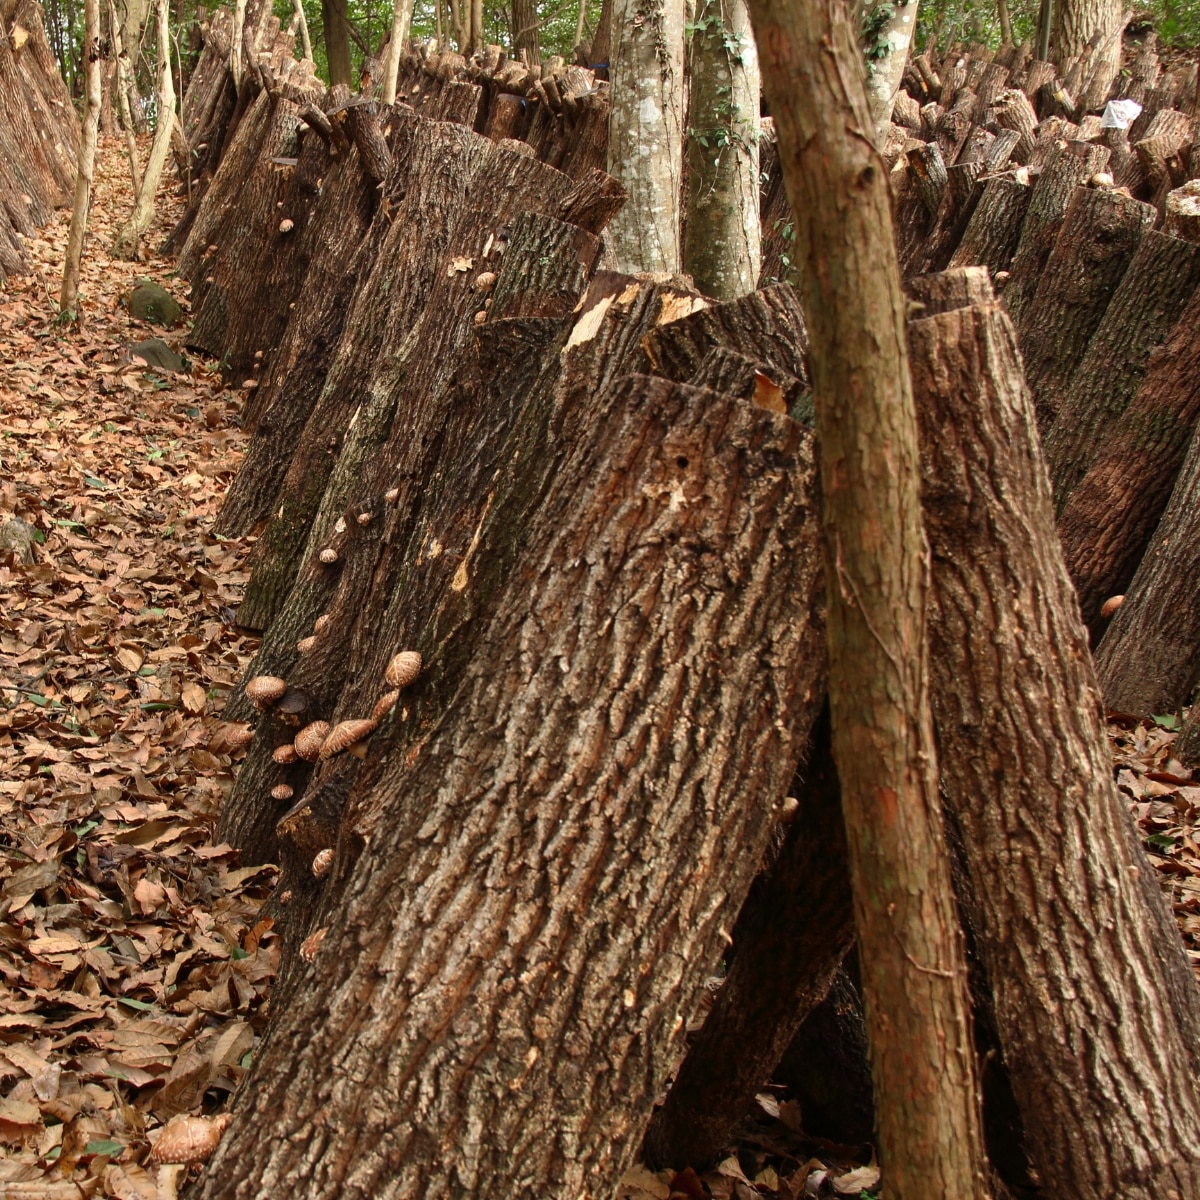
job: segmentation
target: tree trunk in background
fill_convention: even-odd
[[[1088,58],[1085,73],[1089,81],[1084,91],[1075,100],[1080,111],[1101,106],[1120,67],[1123,21],[1123,0],[1057,0],[1055,16],[1054,61],[1065,72],[1068,63],[1085,52],[1094,38],[1099,35],[1099,43]]]
[[[131,74],[136,75],[137,61],[140,56],[144,29],[153,7],[153,0],[123,0],[121,30],[122,43],[133,67]]]
[[[520,59],[524,50],[530,65],[540,64],[539,26],[536,0],[512,0],[511,7],[512,33],[512,45],[514,57]]]
[[[608,70],[610,66],[612,21],[615,0],[603,0],[601,10],[598,18],[596,32],[591,44],[590,57],[590,65],[594,67],[603,66],[604,78],[609,78]]]
[[[515,1200],[609,1200],[636,1151],[654,1100],[678,1056],[682,1030],[721,954],[814,717],[823,657],[811,607],[820,587],[810,434],[791,421],[714,393],[631,375],[546,428],[555,406],[539,388],[482,482],[488,501],[468,559],[452,558],[430,628],[460,628],[450,663],[431,656],[421,689],[447,698],[443,717],[406,753],[371,747],[377,820],[355,811],[370,840],[319,920],[324,937],[239,1094],[232,1125],[197,1192],[208,1200],[293,1193],[309,1200],[493,1197]],[[398,712],[376,741],[409,734]],[[579,331],[574,348],[585,355],[594,324]],[[343,850],[353,858],[356,826],[347,824]],[[509,363],[490,376],[501,398]],[[612,596],[626,598],[614,625]]]
[[[691,85],[688,138],[688,205],[682,267],[702,293],[726,301],[755,289],[761,266],[759,136],[760,74],[746,0],[703,0],[696,12],[691,50]]]
[[[158,117],[153,143],[133,212],[115,240],[113,250],[114,255],[131,259],[136,257],[140,238],[149,228],[153,219],[156,193],[170,148],[175,109],[175,96],[170,57],[171,46],[168,24],[168,0],[158,0],[157,11],[158,57]]]
[[[294,18],[299,32],[304,59],[312,61],[313,56],[308,25],[303,6],[303,0],[293,0]]]
[[[1181,469],[1170,500],[1145,555],[1096,654],[1096,667],[1106,703],[1110,709],[1141,715],[1169,713],[1184,705],[1200,674],[1200,603],[1197,595],[1200,584],[1200,436],[1193,436],[1191,447]]]
[[[248,0],[235,0],[230,48],[230,71],[236,92],[241,95],[245,71],[245,21]]]
[[[395,104],[400,59],[409,36],[413,7],[413,0],[394,0],[393,17],[385,65],[381,100],[386,105]]]
[[[1200,1195],[1200,1094],[1194,1072],[1200,1000],[1178,933],[1116,789],[1086,638],[1060,553],[1049,489],[1013,330],[1001,304],[989,303],[939,313],[909,324],[913,378],[922,428],[923,504],[934,563],[930,628],[932,691],[943,792],[960,826],[974,900],[978,946],[990,981],[997,1025],[1039,1183],[1055,1200],[1153,1200]]]
[[[895,6],[893,14],[879,30],[879,55],[869,60],[866,91],[877,143],[882,148],[889,129],[897,92],[907,63],[909,51],[916,29],[918,6],[918,0]]]
[[[352,87],[352,71],[348,25],[347,0],[321,0],[323,29],[329,73],[329,85],[343,84],[348,87]]]
[[[107,0],[110,19],[114,40],[112,49],[116,64],[119,109],[124,132],[134,194],[140,193],[141,173],[134,130],[133,118],[129,103],[129,65],[122,38],[121,25],[117,18],[113,0]]]
[[[102,67],[103,62],[100,35],[99,0],[85,0],[85,32],[83,49],[85,64],[85,106],[74,197],[59,304],[60,314],[69,315],[72,320],[78,319],[79,271],[88,219],[101,105]]]
[[[1152,226],[1156,216],[1154,208],[1108,188],[1076,188],[1033,298],[1018,325],[1026,378],[1033,392],[1041,431],[1045,433],[1053,422],[1081,359],[1134,255],[1143,233]]]
[[[470,0],[471,16],[471,29],[470,44],[468,54],[478,54],[482,52],[484,43],[484,15],[483,0]]]
[[[1200,298],[1197,294],[1186,309],[1163,349],[1152,356],[1146,377],[1130,408],[1107,429],[1103,451],[1068,499],[1058,523],[1065,559],[1077,592],[1086,624],[1101,632],[1100,610],[1105,600],[1126,590],[1167,504],[1200,417]]]
[[[925,615],[929,562],[920,519],[920,461],[904,334],[904,315],[886,169],[875,147],[855,29],[840,0],[753,0],[751,7],[767,97],[775,118],[780,158],[795,219],[796,250],[809,337],[821,465],[834,755],[841,779],[879,1122],[879,1144],[887,1194],[897,1200],[921,1200],[935,1194],[966,1199],[985,1195],[983,1146],[963,952],[943,831],[926,675]]]
[[[1185,764],[1192,767],[1200,767],[1200,703],[1195,703],[1192,707],[1184,727],[1175,744],[1176,756]]]
[[[683,72],[684,0],[613,0],[608,170],[627,189],[630,200],[605,231],[609,254],[605,265],[627,273],[650,272],[680,272],[680,220],[684,113]]]
[[[1200,284],[1200,246],[1153,230],[1146,232],[1071,381],[1056,418],[1044,440],[1057,509],[1061,512],[1070,494],[1103,451],[1113,422],[1120,418],[1140,388],[1153,350],[1162,344]]]

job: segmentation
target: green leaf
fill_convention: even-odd
[[[85,1154],[102,1155],[114,1157],[122,1153],[125,1147],[121,1144],[111,1140],[100,1140],[87,1143]]]
[[[1156,849],[1160,850],[1169,851],[1175,849],[1178,843],[1175,839],[1167,835],[1161,834],[1151,834],[1145,839],[1147,844]]]
[[[151,1011],[156,1007],[152,1004],[129,997],[118,997],[116,1002],[126,1005],[139,1011]]]
[[[1156,715],[1151,718],[1157,726],[1166,730],[1171,731],[1177,730],[1180,726],[1180,722],[1179,717],[1175,714],[1167,714],[1165,715]]]

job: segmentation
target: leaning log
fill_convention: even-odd
[[[910,322],[911,362],[922,430],[923,506],[934,566],[930,620],[931,684],[943,793],[960,826],[978,914],[973,922],[990,982],[1001,1040],[1038,1177],[1049,1193],[1078,1200],[1195,1195],[1200,1187],[1200,1092],[1196,1078],[1200,999],[1175,928],[1114,784],[1097,688],[1071,585],[1063,567],[1031,400],[1024,385],[1014,332],[1001,305],[985,304],[938,313]]]
[[[1185,703],[1200,674],[1200,607],[1197,603],[1197,582],[1200,578],[1200,437],[1193,436],[1191,447],[1181,469],[1170,500],[1122,603],[1096,655],[1096,665],[1106,704],[1119,711],[1143,715],[1173,712]]]
[[[1058,521],[1066,564],[1075,586],[1085,622],[1098,634],[1102,631],[1101,607],[1108,598],[1125,592],[1167,504],[1192,437],[1200,421],[1200,294],[1196,295],[1181,317],[1164,347],[1152,355],[1145,380],[1126,412],[1106,430],[1102,452],[1070,495]]]
[[[1084,355],[1044,441],[1057,509],[1061,512],[1071,492],[1103,450],[1112,422],[1120,417],[1134,397],[1146,373],[1151,352],[1163,343],[1200,284],[1200,245],[1152,231],[1145,234]]]
[[[547,490],[518,529],[512,519],[551,463],[508,460],[462,591],[445,596],[452,607],[467,595],[478,611],[462,637],[470,646],[444,718],[399,754],[373,742],[378,781],[361,803],[376,812],[365,848],[308,948],[312,961],[256,1062],[198,1195],[209,1198],[283,1188],[311,1197],[426,1197],[467,1191],[510,1197],[608,1197],[634,1155],[655,1096],[677,1059],[680,1035],[750,882],[810,723],[819,636],[809,617],[820,574],[808,433],[788,419],[682,385],[633,377],[568,414]],[[427,688],[451,687],[435,661]],[[350,828],[338,851],[354,857]],[[615,622],[611,599],[626,597]]]

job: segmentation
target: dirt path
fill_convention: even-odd
[[[126,164],[115,139],[103,144],[82,277],[84,327],[65,334],[53,324],[69,213],[27,244],[35,272],[0,291],[0,526],[17,517],[0,536],[0,973],[0,1185],[43,1180],[33,1195],[155,1197],[146,1136],[176,1111],[215,1112],[240,1077],[265,1019],[264,1004],[277,956],[256,915],[274,880],[271,870],[240,869],[230,849],[210,844],[214,817],[231,781],[230,730],[214,716],[254,646],[231,625],[243,581],[244,542],[219,542],[207,533],[246,442],[235,422],[238,401],[202,363],[175,377],[130,361],[127,344],[158,335],[177,346],[182,334],[135,323],[120,301],[137,279],[155,279],[182,301],[187,290],[165,259],[135,264],[110,261],[106,248],[133,203]],[[181,206],[165,187],[150,247],[160,244]],[[21,532],[33,535],[32,563],[22,563]]]

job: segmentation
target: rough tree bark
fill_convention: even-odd
[[[1063,69],[1071,61],[1090,51],[1087,62],[1088,85],[1077,99],[1080,110],[1101,106],[1120,68],[1123,21],[1123,6],[1121,0],[1058,0],[1055,11],[1054,61]]]
[[[1020,325],[1026,308],[1032,301],[1077,186],[1105,166],[1109,153],[1107,148],[1084,142],[1070,142],[1054,151],[1034,185],[1020,239],[1012,262],[1011,277],[1005,287],[1005,302],[1016,324]]]
[[[608,267],[628,273],[680,271],[679,205],[682,179],[684,116],[683,76],[684,0],[614,0],[611,21],[612,50],[610,55],[611,101],[609,128],[608,172],[628,190],[630,200],[605,233],[609,250]]]
[[[117,257],[136,258],[140,237],[148,230],[153,219],[156,193],[170,149],[173,124],[175,117],[175,94],[170,57],[171,53],[167,0],[157,0],[158,118],[153,142],[133,211],[114,242],[113,252]]]
[[[83,52],[85,61],[85,104],[74,198],[59,303],[60,314],[68,315],[72,321],[78,318],[79,271],[90,206],[90,199],[100,115],[103,55],[100,40],[99,0],[85,0],[85,24]]]
[[[1146,232],[1083,357],[1044,442],[1058,511],[1062,511],[1070,494],[1105,447],[1110,424],[1122,415],[1136,394],[1145,375],[1151,352],[1162,344],[1194,293],[1200,288],[1200,246],[1153,230]]]
[[[1027,380],[1035,396],[1040,429],[1047,431],[1116,289],[1129,266],[1143,234],[1155,221],[1154,208],[1106,188],[1076,188],[1033,298],[1017,326]]]
[[[1193,704],[1184,727],[1175,744],[1176,755],[1184,763],[1193,767],[1200,766],[1200,703]]]
[[[116,64],[116,86],[121,123],[124,133],[134,195],[141,191],[141,172],[134,131],[133,118],[129,101],[130,72],[128,58],[121,37],[121,27],[113,0],[107,0],[109,19],[109,27],[112,31],[112,51]]]
[[[941,1194],[965,1198],[984,1195],[983,1152],[963,954],[943,834],[926,678],[925,614],[928,563],[919,510],[919,462],[904,335],[903,307],[885,167],[875,148],[854,27],[838,0],[796,6],[781,0],[753,0],[751,5],[767,97],[776,121],[780,158],[793,211],[820,443],[834,753],[841,779],[880,1126],[879,1143],[888,1194],[899,1199]]]
[[[1120,711],[1142,715],[1174,712],[1185,703],[1200,674],[1200,606],[1197,602],[1197,582],[1200,578],[1200,436],[1194,436],[1168,504],[1147,551],[1096,654],[1096,667],[1107,706]]]
[[[294,21],[300,36],[303,56],[305,60],[312,61],[313,55],[307,19],[303,6],[303,0],[293,0]]]
[[[788,420],[712,393],[633,377],[568,413],[547,459],[503,456],[492,505],[444,606],[476,606],[476,618],[463,626],[460,676],[445,680],[435,659],[423,689],[452,689],[444,717],[404,754],[376,750],[370,840],[322,922],[321,946],[256,1063],[199,1195],[243,1198],[282,1188],[311,1197],[608,1197],[634,1154],[652,1103],[677,1055],[678,1039],[745,892],[800,747],[794,730],[810,726],[818,636],[810,620],[816,534],[803,429]],[[732,842],[745,851],[733,865],[723,849]]]
[[[950,267],[977,265],[987,266],[993,278],[1009,269],[1020,238],[1020,232],[1030,201],[1032,190],[1029,185],[1012,179],[998,177],[987,181],[977,206],[949,263]]]
[[[1070,495],[1058,522],[1064,557],[1077,592],[1085,623],[1100,633],[1100,610],[1105,600],[1126,590],[1167,504],[1193,434],[1200,420],[1200,296],[1195,296],[1163,348],[1152,355],[1145,380],[1126,412],[1107,429],[1101,454]]]
[[[755,289],[761,267],[759,144],[760,79],[757,54],[745,0],[707,0],[696,11],[691,49],[691,83],[688,138],[688,198],[682,270],[691,275],[702,293],[722,300],[733,299]]]
[[[922,428],[923,504],[935,566],[930,626],[932,690],[943,791],[959,823],[975,901],[978,944],[989,978],[1004,1053],[1039,1181],[1048,1194],[1071,1200],[1192,1196],[1200,1186],[1200,1097],[1194,1072],[1200,999],[1173,922],[1114,785],[1098,694],[1074,597],[1059,551],[1050,493],[1012,328],[1001,306],[994,303],[957,308],[910,323],[911,363]]]

